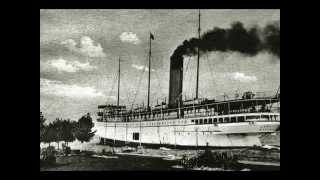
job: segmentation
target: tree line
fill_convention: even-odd
[[[76,139],[80,141],[81,143],[90,141],[94,135],[95,131],[93,133],[92,129],[94,125],[91,118],[89,113],[83,116],[77,121],[72,121],[69,119],[66,120],[57,118],[56,120],[48,124],[45,124],[46,119],[44,117],[41,111],[40,114],[40,142],[47,143],[50,145],[53,142],[57,143],[59,150],[59,144],[63,141],[68,147],[68,143],[71,142],[75,141]]]

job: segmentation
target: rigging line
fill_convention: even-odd
[[[126,91],[124,92],[127,92],[126,95],[127,93],[126,98],[127,98],[126,101],[129,106],[131,104],[130,101],[131,94],[132,92],[130,87],[126,87],[125,85],[125,89]]]
[[[139,90],[141,82],[144,72],[145,71],[142,71],[138,80],[137,86],[135,92],[134,93],[134,97],[132,103],[133,104],[134,104],[138,93],[139,93]]]
[[[124,89],[124,92],[128,92],[126,93],[126,97],[127,99],[126,100],[127,104],[130,104],[130,95],[131,97],[130,93],[131,95],[130,87],[124,86],[122,86],[122,89]]]
[[[111,98],[110,98],[114,88],[116,79],[117,77],[118,76],[113,74],[115,73],[111,74],[113,75],[112,78],[113,79],[111,88],[109,92],[109,96],[107,97],[110,101]]]
[[[208,68],[209,71],[211,76],[209,77],[211,77],[211,81],[212,83],[208,83],[210,84],[212,89],[214,89],[213,82],[214,83],[214,79],[213,76],[214,78],[213,72],[213,68],[208,56],[208,54],[206,54],[206,59],[209,65]]]
[[[128,91],[131,92],[127,94],[127,99],[128,105],[132,105],[133,102],[131,102],[130,97],[132,97],[134,94],[135,96],[134,87],[131,86]],[[130,60],[132,61],[131,58]],[[133,83],[136,84],[138,83]],[[131,94],[132,92],[132,96]],[[139,79],[139,76],[138,77]],[[138,79],[137,80],[138,82]]]
[[[175,101],[179,99],[183,94],[182,93],[184,92],[182,92],[173,100]]]
[[[139,94],[140,88],[140,87],[143,75],[146,70],[146,68],[144,68],[140,75],[140,77],[137,87],[137,91],[135,91],[134,99],[133,100],[133,105],[135,103],[138,92]]]
[[[186,73],[186,82],[187,82],[191,82],[192,74],[192,69],[188,68],[188,71]],[[185,90],[186,90],[185,94],[187,94],[191,92],[189,83],[187,84],[189,85],[184,87],[186,87]],[[190,63],[192,61],[189,61],[189,65]],[[191,57],[190,58],[191,60]]]
[[[160,89],[157,89],[161,91],[162,89],[160,81],[162,79],[159,78],[158,71],[155,71],[154,74],[156,78],[158,81],[158,88]],[[153,104],[155,102],[153,98],[152,100],[151,89],[151,81],[150,84],[150,93],[151,97],[150,100],[150,104]],[[158,91],[156,91],[156,100],[158,95],[159,95]],[[152,70],[151,66],[149,70],[151,69]],[[152,58],[153,60],[155,59],[153,58]],[[162,96],[162,93],[161,94]]]
[[[194,82],[194,78],[197,78],[195,77],[196,73],[196,69],[193,68],[191,71],[190,80],[190,82]],[[189,85],[189,89],[191,93],[192,97],[193,98],[194,98],[193,95],[194,91],[195,93],[196,88],[196,86],[195,88],[192,84],[190,87]]]
[[[132,95],[133,98],[131,102],[131,99],[129,103],[130,105],[134,103],[136,94],[137,93],[135,89],[137,88],[132,88],[133,96]],[[141,75],[141,73],[139,77],[138,75],[137,81],[138,82],[134,84],[138,84],[139,80],[140,82]]]
[[[157,71],[155,74],[158,81],[159,90],[161,91],[160,96],[163,96],[161,83],[160,82],[161,80]],[[157,90],[156,92],[158,92]]]
[[[188,76],[187,75],[189,71],[188,71],[191,57],[190,55],[189,58],[187,62],[186,71],[184,73],[183,78],[186,78],[183,80],[187,80]],[[186,92],[185,95],[187,94]],[[189,79],[190,79],[190,78],[189,77]]]
[[[136,87],[137,90],[135,92],[132,104],[135,103],[137,96],[138,92],[139,94],[140,88],[140,87],[143,75],[146,70],[147,64],[148,60],[146,57],[145,65],[142,72],[141,72],[138,84],[137,85],[137,89]],[[145,53],[147,53],[147,50],[145,50]]]
[[[206,54],[208,63],[209,63],[209,67],[210,69],[209,70],[211,75],[212,81],[212,83],[210,83],[212,87],[212,89],[215,89],[214,86],[215,88],[214,84],[217,85],[215,81],[214,80],[213,67],[210,60],[209,59],[208,54]],[[217,94],[217,90],[215,90],[216,95]]]

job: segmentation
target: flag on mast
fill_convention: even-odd
[[[154,40],[154,36],[151,32],[150,35],[150,39]]]

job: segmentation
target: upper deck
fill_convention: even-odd
[[[239,97],[227,100],[205,99],[201,99],[184,101],[181,107],[173,109],[169,109],[167,104],[161,103],[162,104],[148,109],[141,107],[135,109],[127,110],[125,106],[103,105],[99,106],[98,118],[97,121],[127,122],[136,121],[144,121],[165,120],[174,119],[203,117],[208,116],[227,115],[232,114],[255,113],[269,112],[280,111],[280,107],[277,107],[273,104],[280,102],[280,94],[275,96],[258,96],[254,97],[250,94],[247,93],[246,96]]]

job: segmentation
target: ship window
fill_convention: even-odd
[[[203,124],[203,119],[200,119],[200,124]]]
[[[219,123],[223,123],[223,118],[219,118]]]
[[[245,121],[243,116],[239,116],[238,118],[238,122],[244,122]]]
[[[204,124],[207,124],[208,123],[207,119],[204,119]]]
[[[229,117],[225,117],[224,120],[227,124],[228,123],[230,122]]]
[[[231,117],[231,122],[236,122],[236,117]]]
[[[209,124],[212,124],[212,118],[209,118]]]
[[[192,123],[194,123],[194,120],[191,120]]]
[[[198,120],[195,120],[195,124],[198,124],[199,123]]]
[[[217,118],[214,118],[213,121],[215,123],[217,123]]]
[[[133,140],[139,140],[139,133],[133,133]]]
[[[262,115],[262,119],[270,120],[269,119],[269,115]]]
[[[261,117],[259,116],[248,116],[246,117],[247,121],[249,119],[259,119]]]

